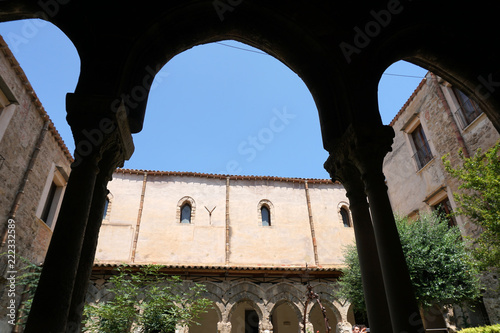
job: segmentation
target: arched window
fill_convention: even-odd
[[[351,223],[348,210],[344,207],[342,207],[341,209],[340,207],[340,212],[342,219],[344,227],[351,227]]]
[[[191,223],[191,206],[189,203],[185,203],[181,208],[180,224],[181,223]]]
[[[273,205],[271,201],[267,199],[263,199],[258,202],[257,208],[258,222],[259,226],[270,227],[275,224],[276,220],[277,222],[276,217]]]
[[[271,216],[269,208],[267,206],[263,205],[262,207],[261,205],[261,210],[262,226],[271,226]]]
[[[108,211],[110,201],[108,197],[106,197],[105,202],[103,213],[103,217],[102,219],[104,220],[106,218]]]
[[[184,196],[179,200],[177,204],[176,215],[176,223],[180,223],[186,225],[195,223],[196,208],[196,204],[193,198],[189,196]]]

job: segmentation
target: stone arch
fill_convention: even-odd
[[[265,295],[264,290],[259,286],[251,282],[243,281],[230,286],[231,287],[226,290],[226,294],[229,300],[233,301],[234,300],[238,300],[243,294],[247,293],[250,295],[255,295],[256,299],[262,299]]]
[[[251,299],[245,297],[241,297],[237,302],[231,302],[230,307],[228,311],[228,321],[231,325],[233,330],[244,326],[244,322],[239,321],[238,325],[234,325],[233,322],[239,318],[234,318],[236,312],[240,306],[244,306],[247,305],[254,310],[257,314],[260,323],[262,323],[264,319],[264,315],[265,311],[258,303]]]
[[[265,297],[267,307],[274,308],[279,302],[287,301],[293,304],[298,309],[300,313],[303,313],[304,305],[304,300],[305,292],[293,284],[284,282],[272,286],[266,290],[266,299]]]
[[[347,124],[347,114],[350,104],[343,91],[347,92],[346,85],[338,68],[346,62],[341,53],[316,52],[312,53],[307,50],[317,49],[316,41],[312,40],[309,34],[291,18],[283,15],[276,9],[269,8],[265,10],[243,3],[237,6],[237,10],[224,14],[231,17],[231,24],[222,24],[214,9],[212,2],[201,2],[194,6],[179,6],[173,10],[158,10],[155,20],[150,20],[134,41],[130,48],[141,51],[127,53],[124,67],[131,67],[135,69],[124,74],[118,88],[125,94],[136,87],[150,88],[144,84],[145,77],[149,81],[167,62],[175,56],[195,46],[218,41],[233,40],[246,44],[266,52],[287,66],[302,79],[312,94],[319,112],[324,114],[323,121],[340,130],[340,126]],[[130,125],[132,132],[139,132],[142,128],[147,97],[129,108]],[[324,79],[320,85],[317,79],[318,73],[322,73]],[[269,29],[270,26],[280,25],[281,29]],[[336,92],[336,102],[332,97],[332,91]],[[329,19],[326,13],[321,13],[325,20]],[[254,25],[255,20],[262,23],[258,26]],[[196,25],[190,24],[194,20],[200,23]],[[308,63],[307,68],[301,64]],[[172,25],[177,28],[172,30]],[[148,94],[150,89],[145,89]]]
[[[286,299],[280,299],[279,301],[275,302],[272,308],[268,310],[271,315],[275,309],[279,306],[283,304],[286,304],[291,307],[293,311],[296,315],[300,323],[302,321],[303,313],[299,307],[296,305],[298,304],[293,302],[293,301]],[[279,297],[278,294],[277,297]]]
[[[216,283],[210,282],[206,282],[202,283],[205,285],[207,291],[203,294],[203,296],[213,302],[213,307],[215,310],[217,314],[219,322],[223,320],[223,315],[225,311],[224,301],[220,295],[224,295],[222,288],[219,287]]]
[[[319,303],[315,302],[308,308],[307,321],[314,325],[315,332],[317,329],[317,325],[323,325],[320,327],[324,327],[324,319],[319,307]],[[321,302],[326,309],[326,313],[329,324],[334,331],[338,323],[342,322],[340,315],[338,311],[333,304],[327,301],[323,300]]]
[[[342,305],[338,301],[335,296],[331,294],[332,287],[322,283],[314,286],[314,291],[319,295],[322,305],[329,308],[334,313],[337,322],[341,322],[343,318],[339,309]],[[310,314],[313,307],[318,302],[314,301],[308,305],[306,316],[309,319]]]

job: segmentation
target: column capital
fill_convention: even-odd
[[[365,174],[369,170],[375,167],[381,166],[384,158],[387,153],[392,150],[392,145],[395,134],[393,128],[389,126],[372,126],[368,124],[359,124],[355,125],[351,124],[340,138],[333,142],[328,148],[330,155],[329,160],[336,160],[325,163],[325,167],[329,172],[331,171],[327,169],[333,165],[341,165],[346,163],[350,163],[354,165],[360,170],[361,174]]]
[[[86,160],[90,159],[99,162],[106,152],[108,163],[119,166],[122,165],[123,161],[129,159],[134,151],[134,147],[124,103],[119,99],[106,96],[69,93],[66,97],[67,120],[72,130],[75,141],[75,160],[72,167],[76,167]]]

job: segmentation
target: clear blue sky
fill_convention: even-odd
[[[158,74],[149,97],[143,131],[134,135],[135,151],[131,159],[125,163],[125,168],[174,171],[312,178],[329,178],[322,165],[328,156],[322,145],[317,109],[308,90],[299,77],[284,65],[272,57],[248,46],[234,41],[224,41],[195,47],[173,58]],[[0,23],[0,32],[24,70],[40,100],[72,153],[74,149],[74,142],[65,118],[65,94],[74,91],[78,78],[80,65],[77,53],[67,37],[53,25],[39,20]],[[406,62],[398,62],[388,68],[379,85],[379,102],[384,124],[388,124],[406,101],[427,71]]]

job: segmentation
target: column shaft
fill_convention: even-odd
[[[392,332],[391,320],[385,292],[385,290],[375,237],[368,205],[364,191],[358,187],[358,191],[348,190],[347,193],[350,203],[350,208],[353,219],[353,223],[362,279],[363,289],[370,327],[371,331],[375,333],[388,333]],[[346,189],[353,187],[345,183]],[[361,183],[361,178],[357,182]],[[356,182],[352,181],[347,183]]]
[[[407,333],[419,333],[423,332],[423,327],[415,297],[406,262],[402,249],[392,209],[390,203],[380,163],[380,171],[364,175],[367,196],[370,203],[370,208],[382,272],[393,329],[394,333],[406,332]]]
[[[97,160],[89,157],[71,172],[57,221],[47,253],[39,283],[35,295],[25,331],[26,333],[51,332],[66,332],[66,323],[70,305],[74,281],[77,272],[82,245],[90,209],[97,173]]]
[[[114,166],[105,166],[100,163],[100,171],[97,177],[93,195],[91,208],[85,233],[78,269],[75,280],[68,319],[68,331],[73,332],[79,332],[82,319],[82,313],[84,306],[86,294],[91,273],[97,245],[99,232],[102,222],[104,211],[105,202],[108,191],[106,187],[109,180],[109,170],[103,170],[103,168],[114,168]]]

